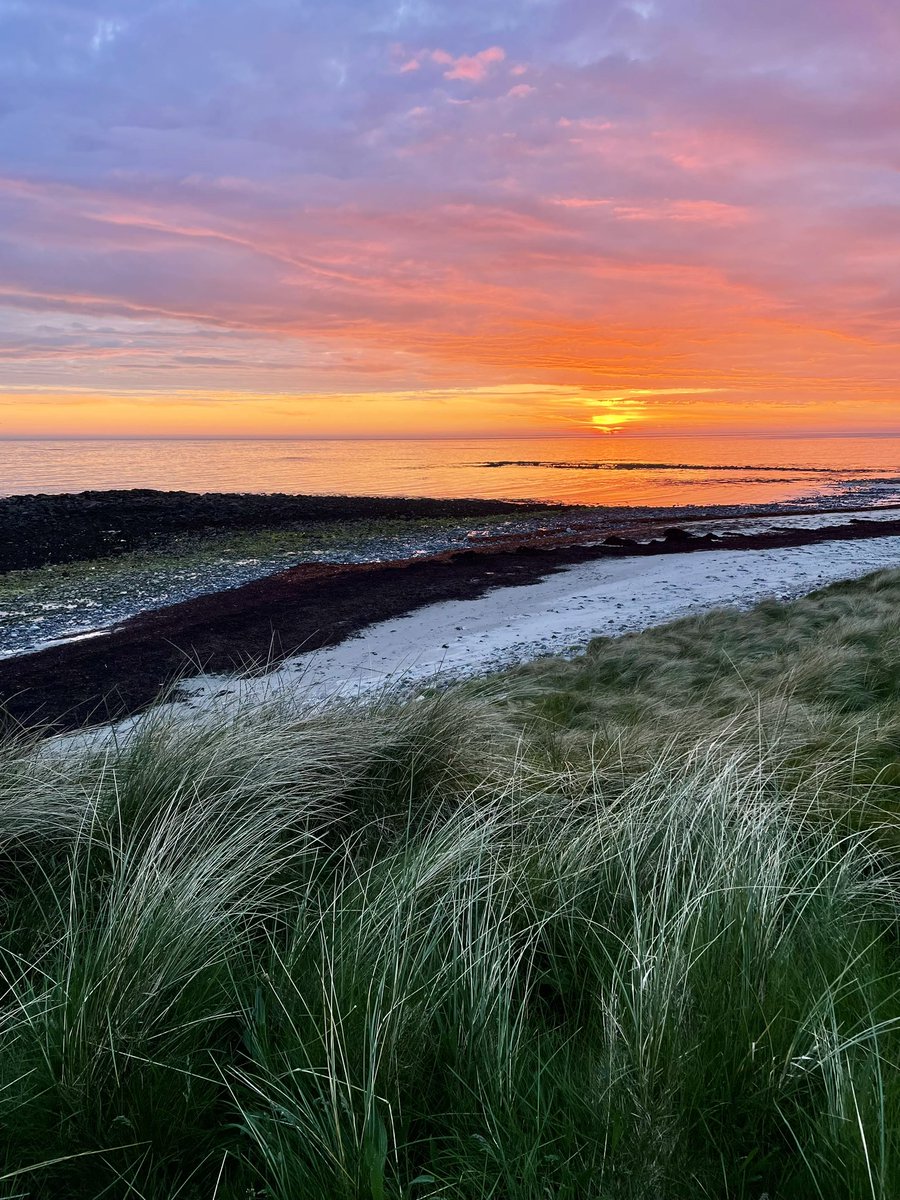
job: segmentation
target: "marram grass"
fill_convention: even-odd
[[[305,711],[274,706],[185,727],[157,715],[126,743],[58,752],[12,743],[3,749],[0,801],[2,935],[0,939],[0,1196],[306,1200],[695,1200],[891,1200],[900,1195],[900,956],[893,764],[900,759],[896,575],[788,605],[708,618],[594,648],[583,661],[540,664],[484,687]]]

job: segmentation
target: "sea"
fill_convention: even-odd
[[[87,490],[145,488],[199,492],[244,492],[534,500],[569,504],[653,507],[792,504],[849,507],[900,503],[900,436],[838,438],[604,435],[593,438],[444,439],[438,440],[168,439],[0,440],[0,495],[77,492]]]

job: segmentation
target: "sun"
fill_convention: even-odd
[[[611,434],[619,431],[628,418],[613,414],[605,414],[603,415],[594,415],[591,419],[591,426],[598,431]]]
[[[588,402],[592,407],[604,410],[593,413],[590,418],[591,427],[599,432],[616,433],[625,425],[643,419],[646,414],[645,402],[627,397],[616,397],[607,399],[592,399]]]

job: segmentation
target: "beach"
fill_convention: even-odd
[[[594,637],[615,636],[718,607],[746,608],[767,597],[780,600],[900,564],[900,508],[892,504],[858,507],[785,506],[659,509],[530,506],[484,501],[438,502],[329,497],[224,497],[109,492],[98,496],[53,497],[48,506],[80,517],[83,538],[106,534],[101,557],[5,574],[5,644],[0,647],[0,695],[8,723],[57,733],[129,718],[151,706],[163,691],[186,711],[202,709],[209,701],[293,692],[313,700],[487,673],[548,654],[577,655]],[[2,501],[21,524],[30,504],[46,525],[47,498]],[[58,560],[66,542],[43,552]]]
[[[575,565],[534,583],[493,590],[481,598],[438,603],[372,626],[332,647],[294,656],[262,679],[230,682],[222,677],[201,676],[182,685],[182,694],[202,703],[214,694],[220,701],[229,689],[240,700],[272,698],[285,689],[317,699],[491,673],[546,655],[581,654],[593,638],[619,636],[719,608],[746,609],[767,598],[785,602],[840,581],[857,579],[876,571],[900,567],[900,535],[882,539],[848,542],[835,541],[786,549],[708,552]]]

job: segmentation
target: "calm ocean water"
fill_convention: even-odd
[[[407,496],[510,498],[606,505],[757,504],[811,498],[867,503],[900,501],[900,437],[833,439],[710,437],[678,438],[620,436],[591,439],[544,439],[409,441],[108,440],[0,441],[0,495],[143,487],[169,490],[368,494]]]

